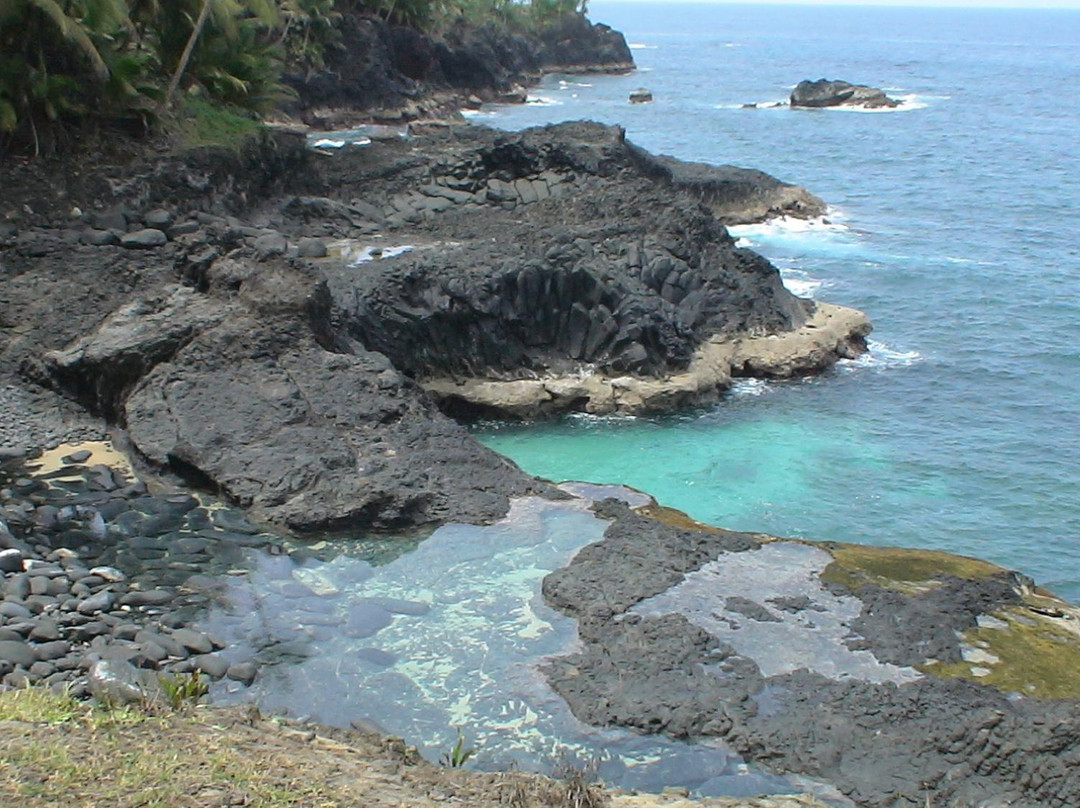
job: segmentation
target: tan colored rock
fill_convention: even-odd
[[[868,317],[858,310],[820,302],[802,327],[782,334],[754,337],[718,337],[701,345],[685,371],[665,378],[625,376],[610,377],[587,367],[577,374],[508,381],[476,379],[429,379],[422,384],[438,401],[457,400],[482,411],[525,420],[568,412],[644,414],[665,412],[714,402],[730,387],[734,376],[785,378],[823,370],[842,358],[853,358],[866,351],[865,338],[872,328]]]
[[[817,371],[829,366],[841,358],[854,358],[866,350],[865,337],[870,333],[872,326],[868,317],[858,310],[832,304],[818,303],[814,313],[801,328],[781,334],[741,339],[736,343],[732,366],[736,375],[771,378],[785,378]]]

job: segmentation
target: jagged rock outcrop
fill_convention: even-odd
[[[259,518],[298,531],[351,526],[394,527],[446,520],[489,520],[503,514],[510,496],[547,488],[472,440],[464,429],[440,413],[419,382],[454,415],[540,415],[569,410],[653,412],[717,399],[735,373],[780,376],[813,371],[861,350],[868,323],[861,314],[803,301],[786,291],[774,266],[735,242],[696,197],[650,169],[619,128],[568,123],[511,135],[477,127],[445,128],[329,155],[302,149],[298,133],[280,130],[230,155],[207,152],[155,160],[104,182],[71,187],[71,202],[90,212],[15,233],[3,255],[1,368],[50,385],[126,431],[132,446],[149,465],[218,490]],[[124,249],[121,238],[149,228],[162,235],[144,249]],[[468,382],[496,387],[472,396]]]
[[[757,341],[762,356],[755,356],[748,343],[697,356],[706,341],[796,333],[817,313],[814,304],[789,294],[774,268],[753,252],[738,248],[718,220],[697,202],[714,185],[685,183],[677,160],[654,158],[626,141],[621,129],[591,124],[565,124],[506,136],[475,128],[424,141],[425,148],[441,150],[435,165],[420,163],[406,144],[379,144],[378,165],[393,162],[398,169],[393,182],[372,172],[370,153],[341,156],[320,182],[340,197],[352,197],[363,186],[375,210],[306,198],[289,203],[286,211],[304,221],[333,212],[334,227],[360,226],[402,228],[425,234],[409,251],[364,263],[362,272],[346,264],[327,265],[324,270],[350,335],[383,353],[454,408],[473,400],[479,413],[530,417],[569,409],[653,411],[714,400],[736,374],[783,376],[812,371],[862,351],[869,323],[825,314],[811,335],[817,347],[793,341],[788,358],[778,362],[780,345]],[[752,218],[767,190],[750,199],[754,176],[724,201],[734,218],[738,197],[744,202],[743,218]],[[826,318],[839,327],[819,330]],[[380,183],[387,183],[383,196],[372,190]],[[836,333],[831,343],[816,337]]]
[[[513,465],[473,441],[463,428],[444,417],[383,355],[354,346],[335,346],[328,331],[330,298],[322,281],[287,266],[234,259],[217,260],[208,272],[206,294],[183,286],[166,287],[157,298],[139,300],[118,309],[94,331],[67,348],[45,356],[55,378],[86,403],[126,427],[133,447],[147,460],[195,482],[207,483],[260,518],[299,531],[362,525],[389,529],[455,518],[492,519],[506,511],[509,496],[536,489],[538,485]]]
[[[808,219],[823,216],[827,209],[826,203],[803,187],[784,182],[762,171],[727,165],[716,166],[703,163],[688,162],[664,156],[653,156],[642,150],[636,150],[635,154],[644,166],[677,187],[700,199],[720,221],[729,226],[758,222],[781,216]]]
[[[887,96],[883,90],[865,85],[858,85],[838,80],[819,79],[815,81],[805,80],[798,83],[790,97],[791,107],[810,107],[815,108],[841,106],[855,106],[867,108],[893,108],[899,106],[900,102]]]
[[[432,234],[472,233],[484,237],[418,247],[397,257],[367,263],[361,273],[342,265],[326,268],[330,286],[355,338],[386,353],[405,371],[420,377],[440,374],[521,378],[548,371],[563,372],[584,364],[616,373],[659,376],[686,367],[698,342],[717,333],[769,333],[791,330],[806,321],[808,306],[785,291],[774,268],[754,253],[737,248],[722,226],[688,197],[672,193],[638,170],[632,149],[618,128],[579,124],[539,129],[514,137],[473,130],[460,134],[453,161],[430,170],[427,182],[388,198],[389,218],[431,219],[425,230]],[[483,223],[478,229],[473,211],[484,210]]]

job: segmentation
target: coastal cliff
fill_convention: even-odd
[[[393,554],[407,551],[437,524],[480,523],[504,544],[522,516],[557,525],[568,509],[601,538],[544,580],[548,604],[576,620],[581,643],[548,659],[546,678],[581,721],[685,739],[723,740],[752,763],[830,783],[857,805],[992,804],[1069,806],[1077,802],[1077,611],[1014,572],[942,553],[864,548],[718,530],[646,502],[595,501],[531,476],[475,441],[459,421],[480,417],[538,418],[565,412],[667,412],[717,401],[737,376],[780,378],[818,372],[864,351],[871,323],[861,312],[791,295],[768,260],[735,244],[724,224],[824,213],[824,203],[804,190],[751,170],[685,163],[636,148],[619,128],[577,122],[513,134],[440,122],[331,149],[310,149],[304,132],[279,127],[229,150],[195,150],[85,172],[18,162],[0,168],[10,195],[0,236],[0,426],[0,668],[6,688],[41,682],[107,698],[161,693],[159,676],[205,675],[232,689],[252,686],[264,668],[305,659],[307,642],[349,647],[351,669],[394,667],[395,656],[369,639],[398,620],[423,617],[431,602],[362,593],[370,568],[344,562],[328,573],[318,556],[342,531],[407,530]],[[345,48],[321,69],[287,77],[299,93],[292,114],[318,127],[441,114],[459,103],[513,98],[544,70],[623,70],[631,64],[621,35],[577,19],[529,37],[494,28],[452,28],[437,38],[369,17],[348,17]],[[255,655],[190,622],[221,603],[234,609],[225,625],[259,635]],[[135,467],[100,442],[39,455],[41,446],[111,434]],[[268,587],[246,602],[227,581],[241,577]],[[460,533],[452,554],[456,565],[477,533]],[[237,575],[253,555],[266,566]]]
[[[456,117],[460,108],[493,101],[525,101],[525,88],[549,72],[626,72],[634,69],[633,57],[621,33],[572,12],[527,28],[493,20],[478,24],[460,19],[439,34],[426,33],[413,27],[392,24],[371,15],[345,12],[340,26],[341,42],[327,53],[326,64],[318,69],[293,70],[285,75],[285,81],[298,94],[295,101],[285,106],[288,112],[312,126],[331,129],[366,119],[387,122],[436,117]]]

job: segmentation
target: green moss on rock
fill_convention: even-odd
[[[1004,609],[993,616],[1006,623],[1004,627],[980,626],[964,633],[964,643],[998,659],[993,661],[943,663],[933,662],[919,667],[922,672],[941,678],[962,678],[990,685],[1005,691],[1041,698],[1080,698],[1080,627],[1071,607],[1061,618],[1051,617],[1032,611],[1029,604]]]
[[[822,572],[822,580],[828,583],[837,584],[854,591],[867,582],[908,592],[924,591],[938,576],[949,575],[967,579],[980,579],[1004,572],[1003,568],[985,561],[935,550],[925,550],[836,543],[816,544],[831,554],[835,560]]]

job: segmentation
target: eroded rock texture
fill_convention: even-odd
[[[475,442],[462,427],[444,417],[415,381],[426,377],[520,379],[555,374],[620,373],[665,385],[665,378],[686,368],[701,343],[716,336],[786,334],[806,322],[814,304],[791,296],[768,261],[736,246],[712,213],[624,139],[622,130],[591,124],[569,124],[510,135],[481,128],[433,127],[414,136],[326,154],[309,150],[294,132],[275,132],[231,155],[203,152],[152,161],[111,179],[70,186],[69,198],[89,214],[58,211],[46,226],[30,226],[9,236],[4,254],[2,367],[51,386],[126,431],[137,454],[151,465],[217,489],[261,518],[295,530],[405,526],[452,519],[489,520],[505,512],[509,496],[549,489]],[[841,347],[814,354],[813,367],[826,366],[848,349]],[[139,235],[139,249],[123,246],[130,235]]]
[[[582,648],[548,663],[548,679],[581,720],[600,725],[614,724],[684,738],[720,737],[748,758],[785,772],[801,773],[830,782],[860,806],[970,805],[1073,806],[1080,798],[1080,702],[1076,698],[1050,699],[1023,695],[980,683],[977,664],[965,678],[939,678],[928,674],[943,664],[964,658],[995,664],[993,653],[966,645],[965,635],[980,625],[1005,625],[990,615],[1019,613],[1019,625],[1035,625],[1028,582],[1005,570],[978,569],[972,577],[930,573],[925,580],[841,586],[828,571],[835,552],[829,547],[710,529],[672,526],[628,511],[611,500],[596,507],[598,514],[613,520],[602,541],[581,550],[569,565],[545,578],[543,590],[548,603],[578,619]],[[1043,662],[1013,658],[1019,681],[1040,679]],[[1075,656],[1077,639],[1067,633],[1068,616],[1052,630]]]

